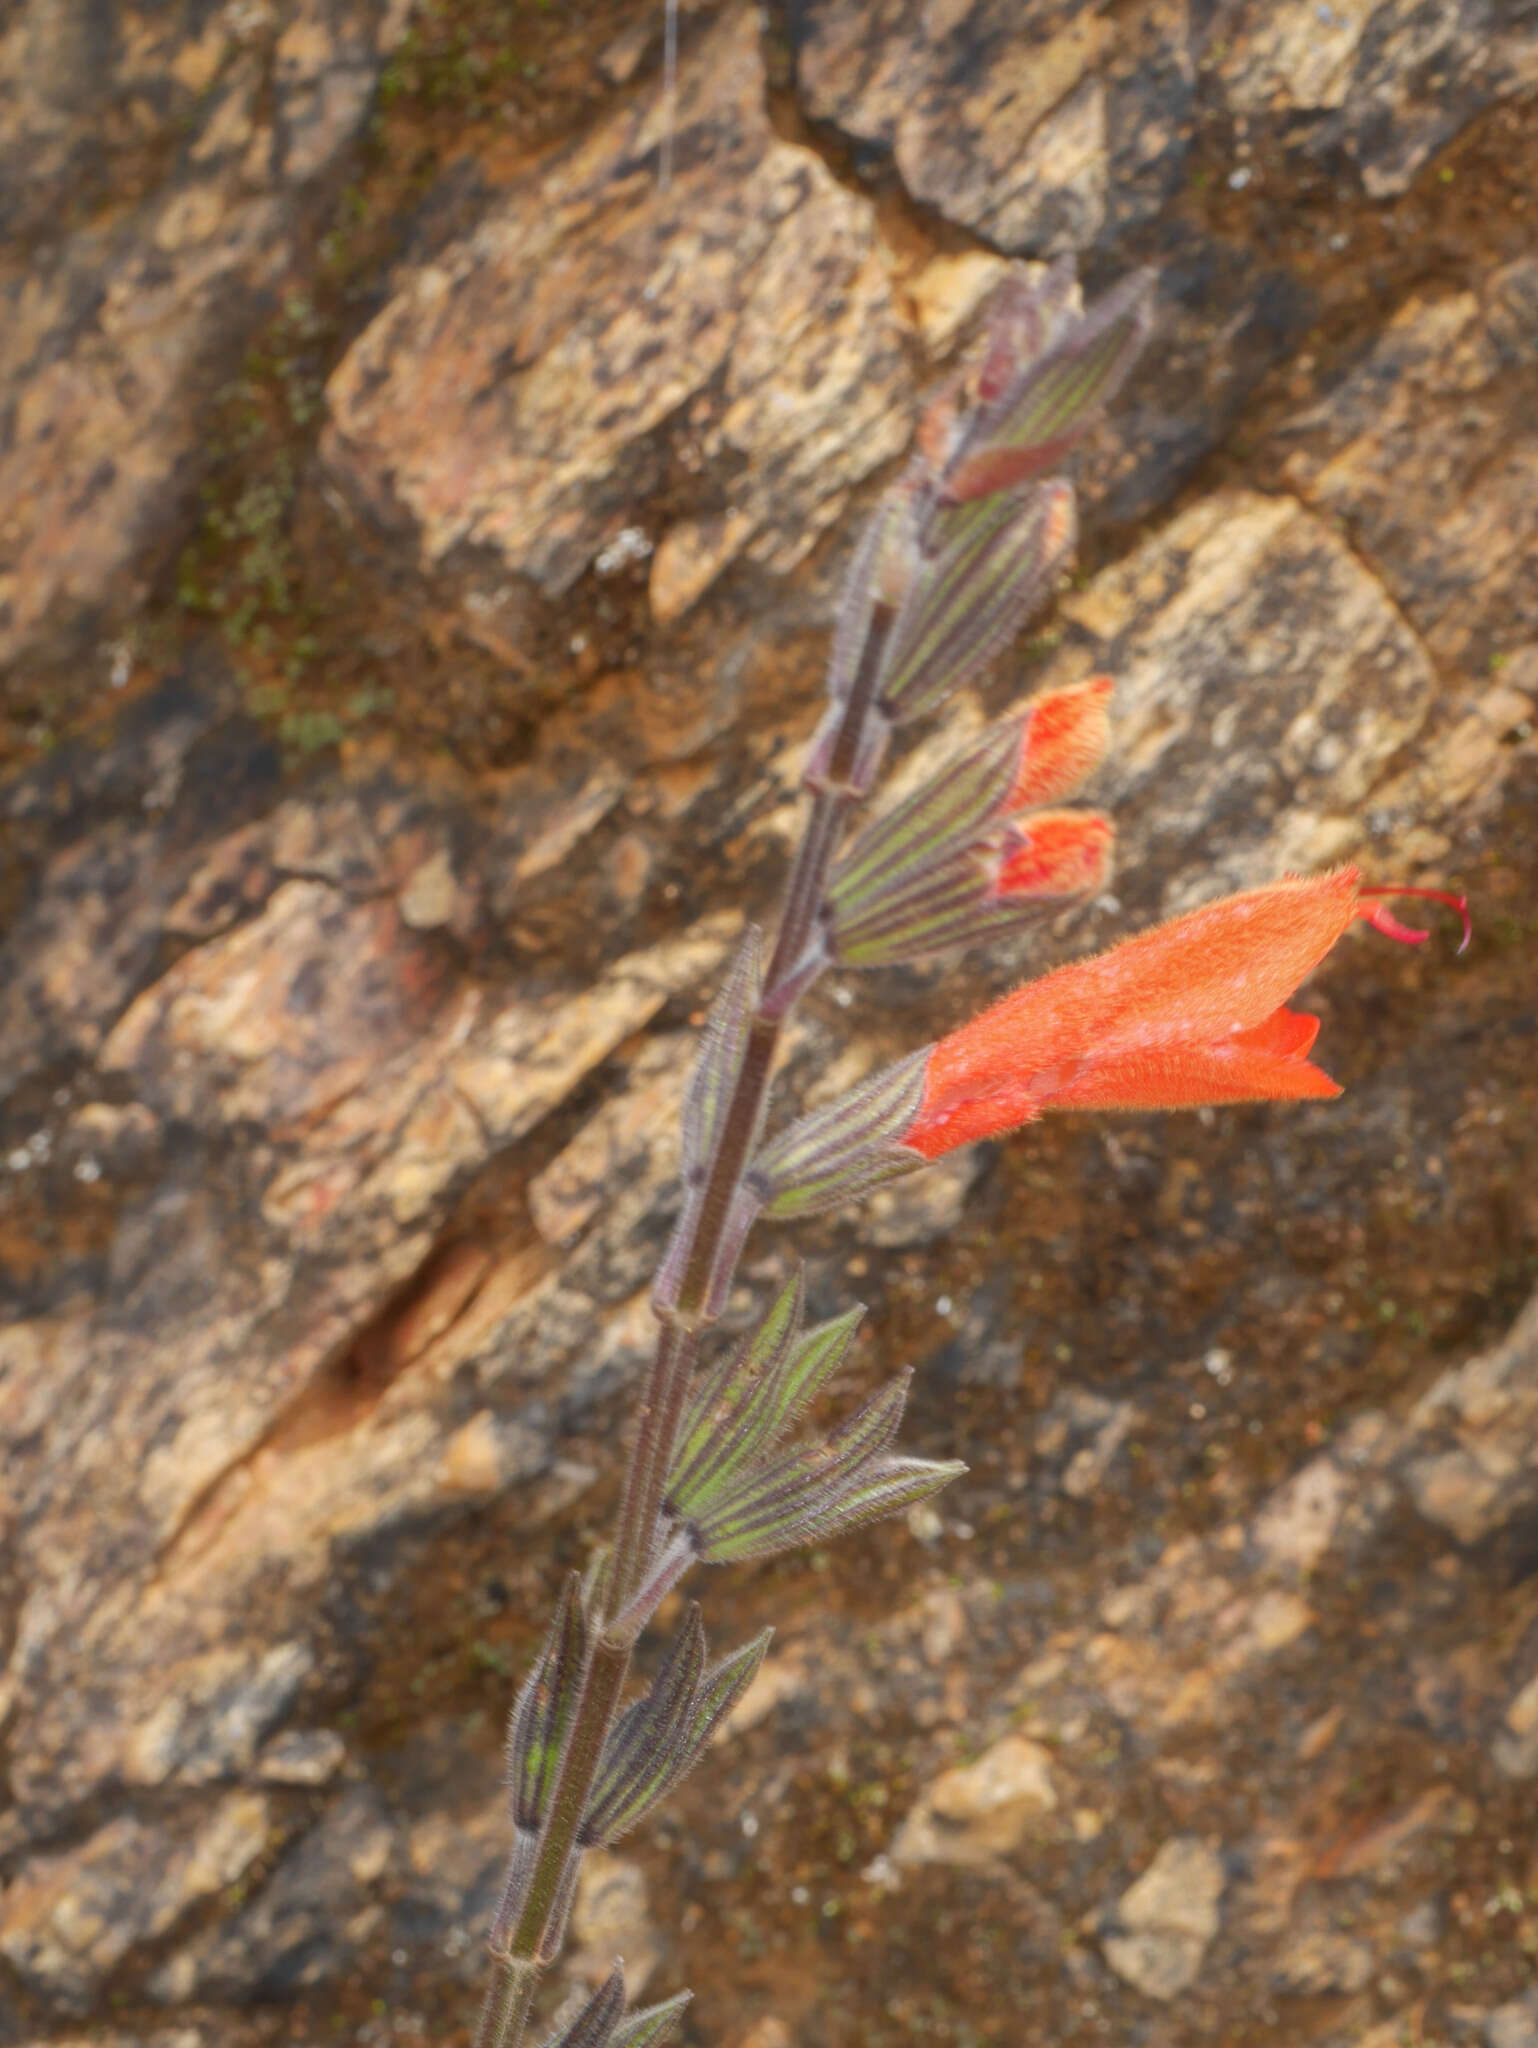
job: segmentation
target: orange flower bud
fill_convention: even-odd
[[[994,890],[997,898],[1065,898],[1097,893],[1109,876],[1115,832],[1110,820],[1099,813],[1076,811],[1043,811],[1030,816],[1008,833]]]
[[[1012,811],[1058,800],[1072,792],[1098,764],[1109,738],[1108,704],[1114,686],[1108,676],[1096,676],[1073,686],[1040,694],[1027,705],[1018,769],[1007,805]]]

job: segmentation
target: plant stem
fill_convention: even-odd
[[[890,606],[875,606],[826,770],[811,782],[811,812],[786,884],[776,943],[729,1106],[721,1122],[678,1301],[679,1317],[697,1323],[702,1319],[725,1226],[760,1127],[783,1024],[791,1011],[786,988],[794,976],[797,995],[811,984],[796,975],[812,937],[847,814],[862,793],[852,779],[864,747],[883,655],[896,615]]]
[[[651,1535],[659,1512],[684,1392],[698,1349],[698,1333],[674,1321],[662,1325],[639,1412],[635,1439],[626,1473],[615,1549],[613,1613],[623,1607],[638,1589],[647,1569]]]
[[[477,2048],[503,2048],[519,2040],[526,2024],[538,1978],[538,1967],[532,1960],[507,1962],[495,1979],[486,1999],[477,2039]]]
[[[563,1889],[562,1881],[585,1813],[607,1735],[628,1674],[630,1655],[628,1646],[615,1647],[600,1639],[590,1658],[575,1712],[571,1733],[562,1756],[527,1896],[513,1935],[511,1959],[537,1958],[547,1931],[551,1908]]]
[[[778,934],[762,997],[750,1025],[744,1057],[706,1169],[705,1192],[697,1210],[676,1309],[663,1313],[625,1476],[605,1614],[616,1615],[640,1587],[648,1569],[687,1388],[708,1319],[706,1308],[733,1202],[759,1133],[783,1026],[798,995],[817,977],[798,974],[812,940],[845,819],[862,792],[854,778],[867,740],[881,660],[895,616],[890,607],[876,606],[825,771],[808,779],[812,808],[785,888]],[[523,1904],[483,2018],[477,2048],[520,2048],[548,1943],[560,1933],[551,1925],[553,1910],[569,1892],[581,1824],[630,1667],[630,1644],[608,1639],[600,1619]]]

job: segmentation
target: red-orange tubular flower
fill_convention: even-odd
[[[1024,986],[939,1042],[929,1055],[920,1110],[900,1142],[927,1158],[1014,1129],[1049,1109],[1162,1109],[1253,1100],[1334,1097],[1340,1087],[1308,1059],[1319,1020],[1287,1010],[1284,1002],[1359,915],[1390,936],[1416,941],[1426,936],[1391,919],[1373,899],[1382,894],[1431,894],[1435,892],[1364,890],[1354,866],[1320,877],[1285,881],[1220,900]],[[1437,896],[1465,914],[1463,899]]]

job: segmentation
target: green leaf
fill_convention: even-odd
[[[760,993],[760,934],[754,926],[745,931],[706,1024],[684,1099],[682,1115],[684,1173],[701,1173],[709,1159],[741,1067],[750,1021]]]
[[[687,1472],[668,1487],[667,1500],[671,1512],[692,1521],[720,1497],[738,1473],[772,1447],[821,1389],[841,1361],[864,1312],[858,1308],[781,1347],[764,1372],[739,1382],[730,1403],[717,1404],[718,1423]]]
[[[1024,721],[1018,718],[993,728],[911,796],[865,827],[835,867],[827,894],[833,915],[848,918],[920,872],[930,871],[958,848],[972,844],[1002,816],[1018,772]]]
[[[811,1540],[861,1468],[888,1452],[900,1422],[911,1373],[905,1372],[870,1399],[853,1417],[823,1443],[801,1447],[752,1469],[738,1485],[696,1519],[700,1553],[707,1563],[759,1557]]]
[[[752,1439],[743,1440],[742,1419],[756,1387],[774,1371],[795,1340],[803,1311],[804,1283],[799,1269],[786,1284],[747,1344],[734,1347],[714,1370],[702,1376],[690,1398],[680,1427],[679,1444],[668,1478],[665,1498],[676,1512],[689,1513],[689,1504],[725,1470],[735,1469],[756,1447]]]
[[[624,2018],[610,2039],[609,2048],[657,2048],[675,2029],[693,1994],[686,1990],[665,2001]]]
[[[949,502],[960,503],[1007,490],[1056,466],[1116,393],[1151,334],[1154,273],[1141,269],[1130,274],[1078,319],[1061,323],[1054,343],[978,413],[960,455],[945,476],[944,493]]]
[[[697,1761],[717,1729],[745,1693],[762,1664],[774,1633],[773,1628],[766,1628],[738,1651],[724,1659],[708,1674],[697,1692],[691,1714],[688,1744],[688,1758],[679,1773],[679,1778]]]
[[[648,1692],[623,1712],[607,1740],[581,1832],[581,1840],[591,1845],[610,1843],[666,1791],[680,1740],[687,1734],[692,1708],[704,1668],[705,1640],[698,1604],[690,1602],[684,1622]]]
[[[1006,646],[1029,615],[1048,594],[1073,545],[1076,529],[1072,487],[1060,481],[1026,491],[986,498],[951,515],[941,547],[920,569],[894,634],[879,696],[885,711],[896,722],[928,712],[983,669]]]
[[[533,1670],[516,1698],[509,1723],[507,1747],[509,1780],[515,1825],[521,1832],[537,1831],[544,1819],[546,1804],[580,1690],[586,1656],[587,1638],[579,1574],[571,1573],[564,1584],[559,1604]]]
[[[842,1361],[865,1313],[863,1306],[857,1306],[817,1326],[798,1339],[783,1362],[761,1385],[755,1403],[762,1430],[757,1440],[766,1447],[777,1441],[823,1388]]]
[[[694,1766],[719,1724],[747,1689],[767,1650],[773,1631],[768,1629],[700,1678],[705,1642],[698,1624],[698,1607],[693,1607],[685,1632],[691,1639],[686,1658],[678,1657],[678,1645],[647,1698],[628,1711],[615,1734],[624,1734],[631,1723],[624,1756],[605,1754],[598,1791],[583,1827],[583,1840],[591,1844],[612,1843],[642,1820]],[[677,1693],[675,1679],[686,1664],[696,1672],[696,1681],[685,1697]]]
[[[874,1462],[842,1495],[826,1515],[811,1527],[807,1540],[818,1542],[903,1511],[934,1494],[969,1469],[961,1461],[935,1461],[907,1458],[887,1458]]]
[[[901,484],[882,496],[856,547],[847,570],[836,616],[826,684],[828,695],[837,705],[850,695],[866,649],[877,604],[892,612],[902,603],[918,565],[914,495]]]
[[[623,2012],[625,1995],[622,1969],[617,1965],[568,2024],[546,2044],[546,2048],[611,2048],[616,2026]]]

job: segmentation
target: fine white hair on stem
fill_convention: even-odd
[[[664,190],[668,188],[672,174],[676,102],[678,11],[677,0],[665,0],[663,79],[664,122],[660,154],[659,187]]]

